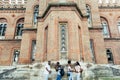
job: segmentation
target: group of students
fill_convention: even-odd
[[[77,61],[75,64],[75,66],[72,66],[71,61],[72,60],[68,60],[67,71],[68,80],[73,80],[73,72],[74,74],[75,72],[76,80],[81,80],[81,77],[80,76],[83,70],[81,67],[79,62]],[[55,66],[55,69],[57,73],[56,80],[61,80],[64,75],[65,71],[64,73],[64,67],[59,64],[61,63],[57,62]],[[48,64],[46,64],[45,69],[45,75],[44,73],[45,79],[43,80],[48,80],[49,78],[50,73],[51,75],[51,66],[50,68],[51,64],[51,61],[48,61]]]

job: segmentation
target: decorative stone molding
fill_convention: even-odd
[[[6,10],[26,10],[25,5],[0,5],[0,11],[3,10],[1,11]]]
[[[104,38],[104,40],[120,40],[120,38]]]
[[[108,6],[99,6],[99,9],[120,9],[120,6],[115,6],[117,5],[112,6],[106,5]]]
[[[86,18],[87,18],[87,17],[86,13],[84,16],[76,3],[70,3],[72,2],[69,3],[49,3],[45,11],[42,15],[43,16],[38,16],[38,19],[40,19],[44,18],[47,13],[48,13],[52,6],[53,7],[63,7],[61,6],[68,7],[75,7],[78,12],[79,13],[81,17]]]

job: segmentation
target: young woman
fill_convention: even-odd
[[[76,80],[81,80],[80,75],[81,74],[83,69],[81,67],[78,61],[75,63],[75,68],[76,76]]]

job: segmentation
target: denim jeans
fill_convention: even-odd
[[[68,80],[73,80],[72,73],[73,72],[67,72],[71,75],[69,77],[68,75]]]
[[[62,79],[61,75],[57,75],[57,76],[56,80],[61,80]]]
[[[44,79],[47,80],[48,80],[49,76],[49,74],[44,74]]]
[[[81,80],[80,75],[80,73],[77,73],[76,76],[77,80]]]

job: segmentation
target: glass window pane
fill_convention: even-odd
[[[35,25],[37,22],[37,17],[39,13],[39,5],[36,5],[34,9],[34,21],[33,19]]]
[[[87,4],[86,6],[86,10],[88,18],[88,27],[92,27],[92,21],[91,10],[89,6]]]
[[[0,18],[0,24],[1,22],[0,27],[0,36],[5,36],[5,34],[7,26],[7,20],[3,18]]]
[[[103,29],[103,34],[105,38],[108,38],[109,36],[109,32],[108,25],[107,21],[103,18],[101,18],[101,22]]]
[[[24,18],[22,18],[18,20],[16,28],[16,36],[22,36],[22,29],[24,26],[23,22],[24,24]]]
[[[66,46],[67,48],[66,43],[66,24],[65,23],[61,23],[60,26],[60,34],[61,32],[60,36],[60,40],[61,42],[60,43],[61,47],[60,45],[61,49],[60,47],[61,52],[65,52],[66,50]]]

